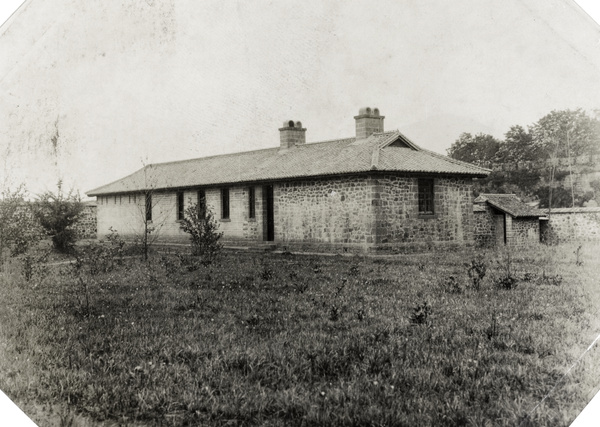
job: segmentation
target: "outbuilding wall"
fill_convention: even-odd
[[[494,220],[494,210],[487,203],[482,205],[476,205],[477,209],[474,213],[474,238],[476,246],[486,248],[495,246],[497,241],[496,232],[496,224]]]
[[[507,246],[518,247],[540,244],[540,222],[538,217],[521,217],[513,218],[508,214],[506,220]]]

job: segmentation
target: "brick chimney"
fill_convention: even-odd
[[[302,125],[300,121],[295,122],[291,120],[284,122],[283,127],[279,129],[280,133],[280,148],[284,149],[288,149],[293,147],[297,145],[302,145],[306,143],[306,128],[302,128]]]
[[[363,139],[368,137],[374,133],[379,133],[384,131],[384,127],[383,122],[385,117],[380,115],[378,108],[371,109],[370,107],[364,107],[359,110],[359,114],[354,117],[356,125],[356,139]]]

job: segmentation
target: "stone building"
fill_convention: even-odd
[[[306,130],[300,122],[286,121],[280,129],[280,145],[274,148],[181,161],[149,165],[126,177],[88,192],[97,198],[98,232],[102,237],[112,225],[121,235],[138,236],[143,232],[145,219],[151,222],[153,233],[165,240],[187,240],[187,235],[180,230],[179,222],[190,203],[198,203],[204,208],[211,209],[218,220],[226,242],[241,245],[268,243],[291,249],[320,249],[345,251],[470,244],[474,243],[472,179],[489,175],[488,170],[422,149],[398,131],[384,131],[384,118],[377,109],[362,108],[355,117],[356,133],[354,137],[306,144]]]
[[[545,215],[538,209],[525,204],[515,194],[481,194],[474,200],[475,232],[475,240],[478,246],[486,247],[497,246],[525,246],[540,242],[540,218]]]

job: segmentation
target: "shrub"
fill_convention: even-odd
[[[471,260],[470,264],[465,264],[467,268],[468,275],[472,282],[472,285],[475,290],[479,290],[481,286],[481,283],[486,275],[487,267],[484,256],[480,254],[475,258]]]
[[[503,275],[498,278],[494,281],[495,286],[502,289],[509,290],[516,288],[517,284],[517,279],[514,277],[510,275]]]
[[[214,218],[212,211],[208,208],[203,210],[199,209],[197,204],[193,203],[186,209],[184,217],[179,226],[182,230],[190,235],[192,250],[193,255],[201,257],[203,265],[209,265],[217,258],[222,248],[222,245],[219,241],[224,233],[218,231],[219,224]]]
[[[510,252],[506,252],[506,260],[504,263],[501,261],[497,261],[502,271],[500,275],[493,282],[495,286],[501,289],[510,290],[516,288],[518,280],[513,273],[512,268],[512,262]]]
[[[49,273],[49,269],[46,264],[48,259],[48,253],[42,253],[41,255],[35,256],[28,254],[24,255],[21,259],[21,271],[23,276],[27,282],[34,282],[35,286],[40,285],[45,280]]]
[[[428,323],[429,317],[431,313],[431,308],[428,302],[424,300],[424,302],[415,306],[411,315],[409,319],[411,323],[417,325],[424,324]]]
[[[80,249],[75,252],[75,268],[78,270],[87,269],[89,274],[96,275],[112,271],[116,266],[121,264],[124,250],[125,243],[120,237],[117,231],[110,227],[110,233],[106,237],[107,243],[103,244],[92,244]]]
[[[49,191],[42,194],[34,204],[34,215],[47,235],[51,237],[54,248],[60,252],[67,253],[72,252],[77,237],[76,232],[73,228],[84,208],[79,196],[69,192],[66,196],[62,190],[62,184],[59,180],[58,186],[58,190],[56,194]]]
[[[10,251],[11,256],[21,255],[26,253],[31,246],[38,242],[41,236],[41,231],[33,218],[29,204],[25,200],[27,193],[22,185],[15,190],[5,189],[0,194],[0,270],[2,270],[5,249]]]

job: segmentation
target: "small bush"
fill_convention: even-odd
[[[34,216],[45,231],[47,235],[51,237],[54,248],[58,251],[64,253],[71,253],[77,238],[77,234],[73,227],[78,220],[84,207],[79,196],[70,192],[65,195],[62,190],[62,184],[59,180],[57,194],[48,191],[40,196],[34,205]]]
[[[262,264],[262,269],[260,273],[260,277],[265,281],[268,281],[274,277],[274,272],[272,268],[267,264]]]
[[[517,286],[518,280],[514,277],[510,275],[503,275],[498,278],[494,281],[494,285],[499,288],[502,289],[508,290],[515,289]]]
[[[21,267],[21,271],[23,276],[27,282],[31,282],[35,280],[38,286],[48,276],[49,272],[48,266],[46,265],[48,258],[49,253],[45,253],[39,256],[35,256],[28,254],[24,255],[21,259],[22,262]]]
[[[506,257],[505,261],[498,261],[499,266],[501,270],[502,270],[500,274],[493,282],[496,287],[501,289],[510,290],[516,288],[518,281],[516,277],[513,273],[511,256],[510,252],[506,252]]]
[[[125,242],[120,237],[117,231],[110,227],[110,233],[106,237],[107,243],[97,243],[86,246],[75,251],[75,268],[78,270],[87,270],[88,273],[93,276],[103,273],[107,273],[114,270],[116,266],[121,265],[125,246]]]
[[[216,260],[222,249],[222,244],[219,242],[224,232],[218,232],[219,225],[210,209],[199,209],[197,204],[193,203],[185,210],[184,218],[180,224],[180,228],[185,232],[189,234],[192,248],[192,255],[201,257],[203,265],[209,265]]]
[[[408,320],[413,324],[418,325],[425,324],[429,323],[429,319],[431,312],[431,307],[427,301],[424,302],[415,306]]]
[[[476,258],[471,260],[470,264],[465,264],[467,268],[468,275],[471,280],[473,289],[480,290],[481,284],[486,274],[487,266],[484,255],[479,254]]]
[[[335,322],[335,321],[339,320],[341,311],[339,307],[337,305],[333,304],[332,304],[330,308],[329,314],[329,318],[330,320]]]

